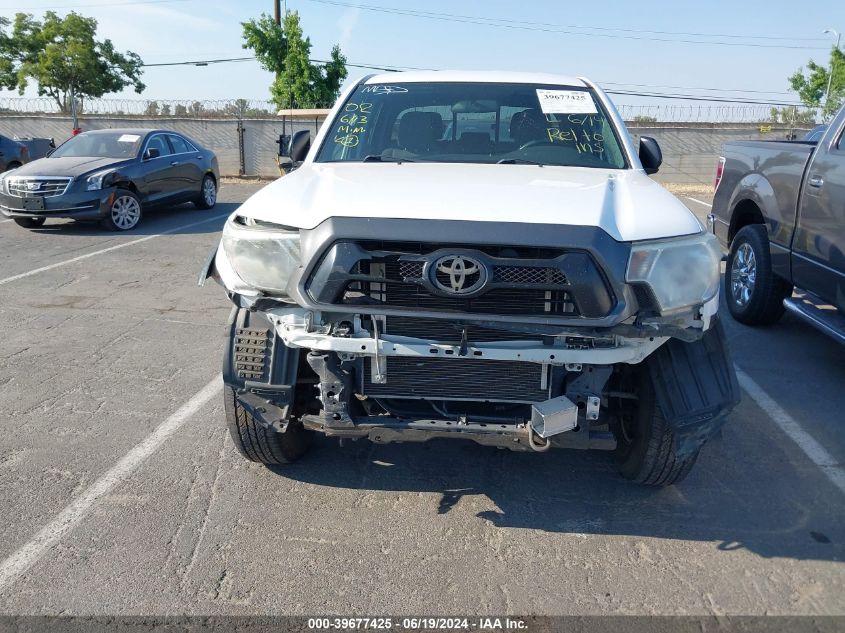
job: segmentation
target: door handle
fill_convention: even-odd
[[[811,187],[816,188],[820,188],[823,186],[824,182],[823,178],[819,176],[814,176],[809,179],[808,184]]]
[[[179,161],[173,161],[169,164],[172,166],[175,166],[179,164]]]
[[[203,158],[203,156],[201,155],[194,157],[198,160],[202,160]]]

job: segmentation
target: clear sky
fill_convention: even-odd
[[[841,0],[812,0],[808,2],[713,0],[694,2],[679,0],[572,2],[545,0],[504,1],[500,0],[288,0],[288,9],[300,12],[304,29],[312,42],[312,57],[323,60],[337,42],[351,63],[432,68],[527,70],[589,76],[608,88],[795,102],[797,97],[788,91],[786,77],[811,58],[826,63],[834,37],[821,34],[826,27],[845,32],[845,3]],[[9,0],[0,0],[0,15],[12,18],[16,10],[41,15],[48,8],[63,14],[71,9],[99,20],[99,36],[111,38],[119,49],[136,51],[147,63],[248,56],[241,46],[241,21],[274,11],[272,0]],[[147,86],[142,98],[173,99],[267,99],[270,77],[254,61],[213,65],[146,68],[143,79]],[[664,103],[658,100],[615,95],[617,103]],[[373,71],[350,67],[350,80]],[[417,16],[372,10],[377,7],[414,12]]]

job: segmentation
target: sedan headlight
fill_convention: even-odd
[[[247,284],[257,289],[278,293],[285,293],[288,280],[301,263],[299,230],[291,227],[257,221],[236,215],[232,220],[228,221],[222,234],[222,248],[234,272]]]
[[[711,233],[704,232],[691,237],[633,244],[626,275],[627,283],[647,283],[658,302],[661,313],[665,314],[707,302],[715,296],[719,287],[721,252],[717,238]]]
[[[104,179],[113,173],[112,169],[95,173],[88,177],[86,181],[86,191],[99,190],[103,188]]]

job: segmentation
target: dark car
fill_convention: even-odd
[[[143,210],[156,206],[193,202],[200,209],[209,209],[215,205],[219,180],[218,164],[215,154],[180,134],[165,130],[127,129],[113,129],[85,132],[68,140],[47,157],[27,164],[0,176],[0,212],[26,228],[39,228],[47,218],[69,218],[79,220],[99,220],[107,229],[124,231],[134,228],[141,219]]]

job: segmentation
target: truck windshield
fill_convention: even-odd
[[[360,84],[344,104],[330,128],[316,159],[320,162],[350,161],[355,162],[453,162],[557,165],[619,169],[626,168],[626,161],[613,125],[593,91],[585,87],[553,85],[443,82],[439,83]]]

